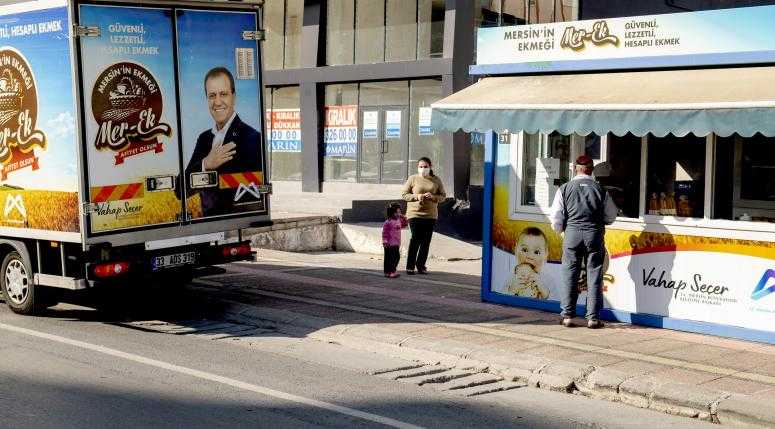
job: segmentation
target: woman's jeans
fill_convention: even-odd
[[[409,220],[409,225],[411,232],[411,238],[408,251],[406,270],[412,270],[417,269],[422,270],[426,270],[426,262],[428,257],[429,249],[436,220],[431,218],[413,218]]]

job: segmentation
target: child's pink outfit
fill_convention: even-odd
[[[397,277],[396,271],[400,258],[401,230],[407,226],[407,219],[402,214],[397,217],[388,219],[384,222],[382,232],[382,238],[384,250],[384,272],[387,277]]]

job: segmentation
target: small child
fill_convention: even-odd
[[[402,215],[399,203],[391,203],[386,210],[386,220],[383,225],[382,236],[384,251],[384,271],[385,277],[392,278],[396,278],[400,276],[396,271],[400,258],[401,229],[408,227],[406,217]]]

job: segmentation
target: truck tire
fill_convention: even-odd
[[[0,279],[3,295],[8,306],[13,312],[21,314],[34,314],[41,307],[35,302],[40,299],[35,295],[38,289],[34,285],[32,273],[28,264],[17,251],[12,251],[6,255],[0,267]]]

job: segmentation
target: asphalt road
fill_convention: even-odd
[[[186,291],[185,299],[157,302],[156,306],[125,300],[123,309],[104,312],[72,305],[60,305],[41,317],[22,317],[0,308],[0,428],[168,427],[205,428],[222,427],[519,427],[542,428],[573,427],[638,427],[647,428],[712,427],[704,423],[617,404],[580,397],[526,388],[468,398],[463,398],[422,387],[370,375],[370,371],[410,364],[406,361],[291,336],[275,331],[257,329],[244,336],[177,335],[133,328],[123,322],[163,319],[212,317],[218,307],[217,296],[192,296]]]

